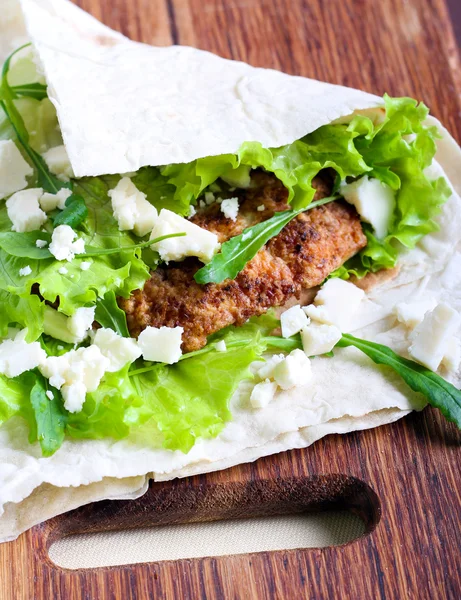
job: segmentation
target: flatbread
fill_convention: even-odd
[[[226,60],[211,53],[184,46],[154,47],[132,41],[107,29],[67,0],[20,0],[26,16],[27,28],[42,61],[49,86],[49,96],[56,107],[63,137],[76,176],[131,172],[143,166],[187,162],[200,157],[236,152],[243,142],[258,141],[268,148],[290,143],[315,129],[357,109],[379,106],[383,99],[359,91],[266,69],[256,69],[244,63]]]
[[[73,167],[78,175],[131,171],[143,165],[185,161],[204,155],[235,151],[243,141],[257,140],[270,147],[291,142],[322,125],[357,110],[382,104],[382,100],[366,93],[251,67],[188,48],[154,48],[132,42],[106,28],[65,0],[22,0],[29,32],[36,44],[47,77]],[[392,371],[374,366],[368,358],[353,348],[336,350],[334,359],[318,358],[313,361],[314,381],[308,386],[279,393],[267,408],[256,410],[249,405],[250,384],[244,381],[232,401],[233,419],[216,439],[199,441],[189,453],[148,448],[141,430],[128,440],[67,440],[55,455],[43,459],[38,445],[28,445],[25,422],[18,418],[11,419],[0,430],[0,540],[11,539],[35,523],[85,503],[103,498],[134,497],[143,493],[148,477],[161,480],[225,468],[287,449],[305,447],[329,433],[344,433],[388,423],[424,406],[424,399],[410,390]],[[440,231],[428,235],[416,249],[403,255],[398,275],[368,293],[368,301],[353,327],[357,335],[381,342],[404,354],[408,347],[408,332],[396,323],[391,311],[397,302],[429,293],[461,310],[461,150],[441,126],[442,135],[433,176],[446,172],[450,177],[454,192],[440,217]],[[184,69],[192,69],[196,77],[194,91],[200,90],[200,102],[182,87]],[[449,376],[459,386],[460,373]]]

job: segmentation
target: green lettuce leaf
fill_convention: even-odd
[[[7,336],[8,326],[18,325],[22,328],[28,328],[28,333],[25,340],[29,343],[38,339],[43,332],[44,306],[39,297],[35,295],[29,295],[25,297],[20,297],[1,290],[0,291],[0,338]]]
[[[289,201],[295,209],[305,208],[313,199],[315,192],[311,182],[321,169],[333,167],[343,180],[347,176],[358,176],[370,170],[354,145],[354,139],[360,134],[346,127],[334,126],[322,127],[304,138],[289,145],[274,149],[263,148],[259,142],[244,143],[236,155],[224,155],[199,159],[188,164],[170,165],[163,168],[162,173],[176,189],[175,198],[185,208],[194,200],[211,184],[222,175],[243,165],[253,168],[261,167],[275,174],[289,191]]]

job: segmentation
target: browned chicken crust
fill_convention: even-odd
[[[329,274],[367,244],[355,209],[345,203],[338,201],[305,212],[292,221],[253,258],[235,280],[227,280],[219,284],[198,285],[193,278],[201,264],[196,258],[158,268],[142,290],[137,291],[128,299],[120,299],[119,304],[126,313],[130,334],[135,337],[147,326],[184,327],[183,352],[189,352],[203,347],[209,335],[231,324],[242,325],[252,316],[264,314],[269,308],[284,305],[291,297],[298,297],[302,290],[319,285]],[[236,222],[225,217],[217,203],[203,209],[191,220],[200,226],[216,233],[221,243],[240,233],[246,228],[267,219],[277,211],[287,210],[287,192],[283,185],[272,175],[257,171],[252,177],[252,188],[239,192],[240,208]],[[332,184],[328,173],[315,178],[316,200],[330,195]],[[264,211],[257,211],[264,204]]]

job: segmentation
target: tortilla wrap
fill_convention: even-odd
[[[198,157],[236,151],[244,141],[258,141],[272,147],[292,142],[321,126],[359,110],[382,106],[382,99],[367,93],[230,61],[202,51],[184,47],[156,48],[131,41],[99,23],[66,0],[21,0],[28,33],[37,51],[49,85],[49,96],[56,107],[63,137],[76,176],[131,172],[143,166],[190,161]],[[309,386],[281,392],[265,409],[252,409],[249,403],[250,383],[244,382],[231,401],[233,419],[216,439],[198,441],[189,453],[147,448],[140,432],[126,440],[66,440],[54,456],[43,458],[38,445],[28,445],[26,423],[15,417],[0,428],[0,541],[10,540],[38,522],[94,500],[105,498],[134,498],[145,492],[147,478],[162,480],[221,469],[280,451],[308,446],[325,435],[364,429],[392,422],[425,405],[423,397],[414,393],[391,371],[379,368],[353,348],[335,350],[335,359],[319,358],[313,362],[314,380]],[[441,132],[437,160],[430,169],[448,175],[454,190],[439,219],[440,230],[426,236],[420,244],[401,258],[398,276],[369,292],[365,307],[355,322],[354,335],[383,343],[406,356],[409,332],[391,316],[395,303],[429,293],[461,311],[461,149],[434,119]],[[10,40],[16,37],[9,22],[0,17],[0,34],[7,27]],[[446,377],[459,386],[460,372]]]

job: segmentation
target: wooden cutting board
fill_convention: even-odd
[[[393,425],[343,436],[330,436],[306,450],[289,452],[217,473],[152,486],[146,496],[133,502],[100,502],[58,517],[22,535],[16,542],[0,545],[0,599],[138,599],[142,598],[215,599],[304,598],[461,599],[460,549],[461,545],[461,434],[430,408]],[[159,45],[188,44],[256,65],[361,88],[379,94],[410,95],[423,100],[461,142],[460,64],[445,0],[129,0],[78,0],[78,4],[112,27],[135,39]],[[337,506],[359,514],[366,523],[367,535],[345,546],[324,549],[296,550],[75,571],[64,570],[51,563],[46,550],[53,541],[71,533],[101,531],[158,524],[198,521],[328,509]]]

